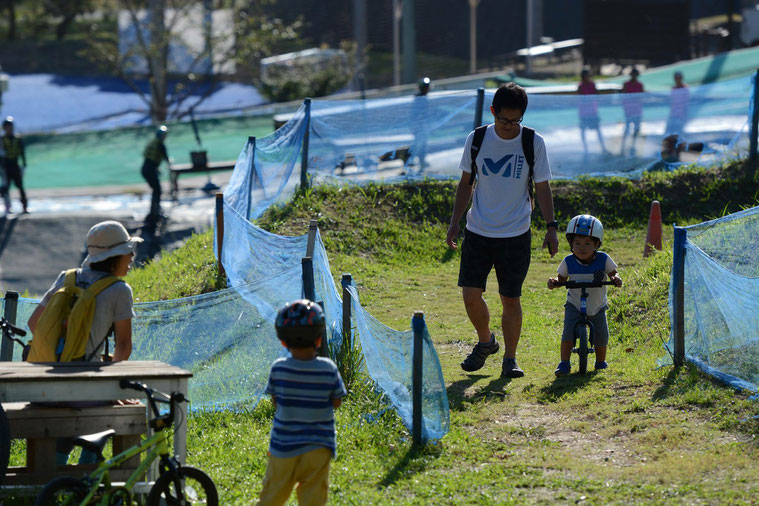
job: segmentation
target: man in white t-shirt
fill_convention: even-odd
[[[528,103],[527,95],[523,88],[513,83],[506,83],[495,92],[491,109],[495,122],[487,127],[481,147],[476,156],[476,184],[469,183],[472,171],[471,154],[474,132],[467,137],[460,165],[462,175],[457,188],[447,239],[449,247],[455,249],[460,229],[459,223],[471,199],[472,205],[467,214],[458,284],[461,286],[466,312],[478,335],[479,341],[461,365],[466,372],[482,369],[487,356],[499,352],[499,345],[489,325],[489,309],[483,297],[489,272],[495,267],[503,309],[502,324],[505,346],[501,377],[521,377],[525,373],[517,366],[515,357],[522,326],[521,289],[530,264],[530,229],[532,209],[529,189],[529,168],[522,145],[522,131],[521,122]],[[553,200],[550,185],[551,172],[543,138],[535,132],[533,177],[536,199],[547,226],[543,247],[547,247],[552,257],[558,252],[557,224],[554,218]]]

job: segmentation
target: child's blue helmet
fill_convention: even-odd
[[[276,317],[275,326],[278,338],[283,341],[291,348],[304,348],[313,346],[318,338],[324,336],[326,328],[324,312],[319,304],[306,299],[302,299],[287,303],[280,309]]]
[[[569,221],[566,232],[567,239],[571,247],[574,236],[577,235],[593,237],[599,240],[599,245],[603,239],[603,226],[600,220],[591,215],[585,215],[579,215],[574,217]]]

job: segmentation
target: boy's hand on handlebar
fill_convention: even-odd
[[[549,278],[547,284],[547,285],[549,289],[554,289],[559,281],[558,278]]]
[[[612,281],[616,287],[621,287],[623,283],[621,277],[617,274],[614,275],[610,277],[610,281]]]

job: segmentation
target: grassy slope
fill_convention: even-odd
[[[711,174],[693,170],[649,176],[637,183],[613,179],[558,182],[554,185],[560,221],[585,210],[599,215],[608,227],[604,249],[618,261],[626,286],[611,291],[609,371],[556,379],[552,373],[557,361],[564,293],[545,289],[545,281],[559,264],[534,244],[531,269],[523,291],[524,327],[518,357],[528,376],[517,380],[499,379],[499,360],[491,360],[477,374],[464,374],[458,365],[475,340],[456,286],[459,254],[446,249],[443,239],[455,189],[452,183],[312,189],[285,207],[270,210],[258,224],[280,234],[303,234],[311,217],[317,216],[335,276],[350,271],[358,284],[364,306],[377,318],[394,328],[408,328],[412,310],[423,309],[444,369],[451,410],[451,432],[441,441],[416,451],[410,447],[408,434],[392,411],[383,413],[373,396],[356,390],[337,414],[339,457],[333,464],[330,493],[333,504],[385,503],[486,504],[586,501],[597,504],[611,502],[750,503],[759,493],[755,478],[759,429],[756,403],[688,368],[656,367],[669,331],[667,306],[672,222],[696,222],[756,204],[754,171],[739,163]],[[207,470],[218,483],[225,504],[250,504],[260,490],[272,413],[270,403],[264,401],[253,412],[196,416],[189,421],[189,462]],[[129,275],[137,298],[149,300],[211,290],[217,285],[210,248],[212,235],[199,236],[192,253],[178,252],[150,267],[155,270]],[[665,218],[665,251],[647,260],[640,259],[650,199],[659,198]],[[500,313],[493,289],[485,294],[494,315]],[[188,276],[193,271],[193,286],[176,289]],[[368,424],[364,413],[374,413],[379,420]],[[562,242],[560,256],[568,251]]]

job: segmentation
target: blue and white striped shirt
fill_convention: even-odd
[[[344,397],[347,392],[336,365],[332,360],[324,357],[317,357],[312,360],[298,360],[291,357],[277,359],[272,365],[266,392],[274,397],[276,402],[276,411],[271,432],[269,450],[271,455],[282,458],[294,457],[318,448],[328,447],[335,456],[336,446],[333,400]]]

